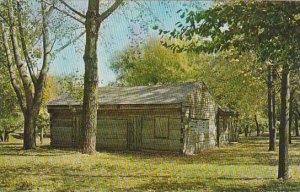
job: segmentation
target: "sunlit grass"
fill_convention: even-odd
[[[278,152],[267,152],[268,148],[267,137],[262,138],[251,138],[247,142],[243,139],[242,143],[227,146],[220,149],[211,150],[195,156],[184,156],[173,154],[130,152],[101,152],[91,156],[87,155],[83,155],[71,149],[61,150],[49,148],[47,145],[42,146],[36,150],[25,151],[21,149],[21,143],[0,144],[0,189],[5,190],[35,190],[68,191],[78,190],[93,191],[176,191],[262,191],[266,190],[271,191],[284,191],[289,190],[300,191],[300,143],[292,144],[290,148],[290,156],[291,160],[290,173],[291,177],[288,182],[284,182],[276,180],[277,174]]]

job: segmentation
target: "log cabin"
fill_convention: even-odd
[[[101,87],[98,91],[98,109],[96,139],[96,146],[97,150],[109,149],[110,150],[145,150],[168,151],[178,152],[188,154],[198,153],[204,150],[227,143],[232,135],[228,126],[233,124],[229,121],[224,120],[233,118],[232,112],[228,112],[220,108],[209,93],[205,84],[201,82],[187,82],[183,83],[164,85],[125,87]],[[50,114],[50,123],[51,147],[79,147],[81,125],[82,107],[80,103],[65,96],[50,102],[47,107]]]

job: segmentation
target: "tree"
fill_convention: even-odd
[[[83,96],[83,86],[84,88],[83,80],[83,76],[78,74],[78,71],[74,72],[73,72],[67,75],[59,76],[55,76],[54,79],[54,83],[56,88],[57,96],[62,97],[66,97],[66,98],[69,103],[74,102],[74,101],[79,103],[82,104]]]
[[[7,0],[1,4],[1,34],[3,42],[1,49],[5,51],[7,68],[8,69],[11,83],[17,97],[19,105],[24,117],[24,136],[23,149],[34,149],[36,146],[36,130],[37,120],[42,104],[45,85],[49,68],[51,53],[55,39],[51,45],[49,22],[48,18],[52,11],[52,8],[47,8],[43,0],[35,2],[35,6],[29,6],[29,2],[21,1],[15,1]],[[37,15],[30,15],[35,13]]]
[[[40,144],[43,144],[44,133],[46,129],[50,127],[50,121],[49,114],[44,110],[42,110],[39,115],[37,119],[37,131],[39,134],[40,140]]]
[[[7,0],[5,6],[6,10],[4,10],[7,15],[2,17],[2,27],[1,25],[3,43],[6,54],[8,68],[10,75],[11,83],[18,98],[19,104],[24,116],[24,140],[23,145],[24,149],[32,149],[36,147],[35,134],[36,121],[41,107],[44,85],[49,68],[49,64],[48,57],[51,51],[48,24],[48,17],[46,7],[41,0],[41,15],[42,20],[41,23],[31,21],[30,18],[24,10],[20,1],[13,1]],[[27,39],[29,35],[27,29],[25,29],[26,24],[32,26],[37,25],[36,31],[41,32],[42,42],[42,51],[37,52],[42,54],[42,62],[40,71],[35,73],[34,66],[37,66],[35,62],[30,54],[29,50],[35,48],[31,42]],[[35,40],[40,38],[36,36]]]
[[[256,113],[255,115],[254,119],[255,117],[255,121],[257,132],[257,136],[260,136],[261,131],[260,128],[258,120]]]
[[[268,73],[267,85],[268,87],[268,113],[269,137],[269,151],[275,151],[276,143],[276,130],[275,126],[276,118],[276,101],[274,80],[275,78],[275,68],[273,65],[269,64],[267,69]]]
[[[298,70],[299,62],[300,40],[300,17],[299,19],[300,5],[298,2],[248,2],[238,1],[231,3],[221,3],[206,11],[197,12],[191,11],[187,13],[183,11],[179,11],[182,18],[186,18],[186,23],[178,23],[178,28],[171,32],[167,31],[165,32],[178,39],[186,39],[190,41],[189,46],[182,47],[175,44],[169,46],[174,50],[181,51],[185,50],[197,52],[205,51],[212,52],[223,50],[235,49],[240,53],[247,51],[253,51],[262,63],[269,61],[282,67],[281,80],[281,104],[279,140],[279,161],[278,178],[288,179],[288,138],[289,100],[290,96],[289,89],[290,70]],[[199,38],[203,41],[199,43]]]
[[[174,53],[170,50],[162,46],[159,39],[150,39],[145,42],[146,43],[129,46],[119,53],[114,59],[110,67],[117,75],[117,79],[115,83],[123,85],[137,86],[140,85],[149,85],[162,84],[186,81],[194,79],[193,74],[192,76],[193,65],[192,61],[187,54],[181,53]],[[197,58],[194,54],[192,58]]]
[[[82,153],[91,154],[95,153],[96,147],[96,131],[97,125],[98,87],[98,69],[97,46],[98,38],[99,34],[99,30],[102,22],[106,20],[122,3],[122,0],[116,0],[110,7],[100,14],[99,11],[100,4],[100,0],[88,0],[88,9],[85,15],[75,9],[64,1],[63,0],[59,0],[72,14],[65,12],[64,13],[76,20],[85,25],[86,37],[86,41],[84,54],[83,58],[85,63],[84,86],[83,108],[82,111],[83,116],[82,119],[82,133],[83,133],[81,149]],[[75,17],[81,17],[79,19]],[[83,18],[86,21],[82,21]],[[57,10],[62,11],[57,8]]]
[[[256,113],[258,121],[263,120],[263,111],[266,98],[266,89],[261,79],[264,75],[263,70],[254,70],[257,58],[252,54],[244,54],[238,58],[234,57],[232,53],[228,52],[222,52],[215,54],[210,54],[202,53],[198,54],[183,52],[177,53],[163,46],[158,39],[150,39],[143,44],[129,47],[122,51],[114,58],[114,62],[111,65],[112,70],[117,74],[117,79],[116,84],[135,86],[140,85],[147,85],[164,84],[188,81],[195,81],[202,80],[209,88],[210,93],[216,100],[216,102],[222,106],[226,106],[239,111],[240,119],[255,119],[253,117]],[[250,60],[254,65],[247,65]]]

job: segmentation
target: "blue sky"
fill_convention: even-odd
[[[179,15],[176,12],[180,9],[200,8],[205,9],[209,8],[212,4],[212,1],[187,1],[163,0],[165,1],[151,0],[140,1],[130,1],[116,11],[101,25],[98,46],[98,70],[100,85],[105,85],[115,80],[116,76],[109,68],[111,62],[115,55],[119,52],[135,42],[142,42],[148,38],[157,36],[157,31],[152,30],[153,25],[157,25],[164,29],[173,29],[175,25],[180,19]],[[55,75],[62,75],[71,73],[78,70],[80,75],[84,73],[84,68],[83,55],[85,40],[85,35],[80,40],[60,52],[52,63],[50,69],[50,74]],[[87,5],[87,1],[73,1],[73,5],[84,9]],[[80,29],[76,32],[78,33],[83,30]]]

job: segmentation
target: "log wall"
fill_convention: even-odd
[[[129,149],[129,142],[135,140],[140,140],[134,145],[138,145],[134,149],[141,150],[157,150],[178,151],[182,151],[183,145],[182,120],[181,117],[181,105],[176,104],[172,106],[168,105],[164,107],[162,104],[160,107],[155,106],[151,106],[139,108],[131,107],[124,108],[116,107],[104,107],[98,111],[98,121],[96,137],[96,149],[109,149],[120,150]],[[81,112],[72,112],[72,110],[62,109],[53,110],[53,108],[50,112],[51,116],[51,146],[56,147],[78,147],[80,138],[81,120]],[[130,123],[133,117],[138,117],[140,130],[140,133],[136,134],[135,138],[132,138],[132,132],[129,133]],[[160,117],[167,121],[163,126],[167,126],[164,133],[156,133],[155,130],[157,122],[156,122]],[[134,127],[134,129],[138,129],[138,127]],[[165,137],[160,137],[161,134]]]
[[[50,131],[51,143],[50,143],[52,147],[73,147],[73,129],[74,125],[73,116],[69,111],[59,111],[55,113],[51,113],[50,120]]]

